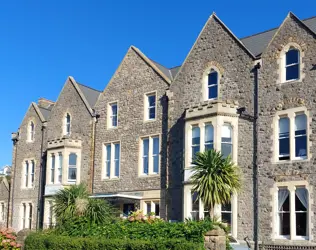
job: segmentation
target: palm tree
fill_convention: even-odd
[[[201,199],[204,205],[210,209],[210,216],[213,220],[214,216],[214,208],[215,204],[226,204],[230,202],[232,194],[239,191],[241,187],[241,181],[239,173],[239,167],[232,162],[230,156],[224,158],[221,153],[214,150],[207,150],[209,151],[201,152],[197,153],[193,161],[193,163],[191,180],[193,184],[192,192],[197,192],[197,197]]]
[[[78,185],[73,185],[65,189],[59,190],[53,198],[53,210],[56,217],[57,224],[59,223],[63,223],[69,220],[75,219],[81,217],[85,217],[88,222],[92,223],[101,224],[107,221],[113,220],[115,212],[111,205],[105,201],[97,199],[89,198],[89,193],[88,193],[86,185],[82,183]]]

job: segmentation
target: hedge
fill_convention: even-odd
[[[64,236],[60,236],[49,234],[39,233],[35,233],[28,236],[25,241],[25,250],[93,250],[103,249],[110,250],[200,250],[204,249],[203,244],[201,243],[194,243],[183,240],[175,239],[149,241],[143,240],[117,239],[91,238],[84,238]]]

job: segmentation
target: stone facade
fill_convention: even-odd
[[[8,209],[9,205],[10,185],[6,178],[7,177],[2,177],[2,178],[0,181],[0,222],[0,227],[7,227],[8,219]]]
[[[291,188],[291,199],[295,198],[295,188],[304,186],[308,191],[308,234],[303,243],[311,246],[316,239],[315,207],[313,203],[316,199],[314,191],[316,183],[314,169],[315,111],[316,98],[314,93],[316,77],[316,36],[310,28],[290,13],[259,54],[257,47],[250,49],[249,40],[239,40],[215,14],[209,18],[181,67],[168,69],[150,60],[133,45],[128,51],[114,75],[102,93],[79,84],[72,77],[68,78],[60,95],[50,111],[47,119],[40,115],[36,104],[31,105],[22,123],[13,149],[11,206],[11,225],[20,230],[22,202],[34,204],[33,217],[41,224],[43,214],[48,214],[48,210],[43,211],[42,206],[50,202],[50,197],[44,201],[42,194],[52,195],[59,189],[75,183],[84,182],[88,184],[93,197],[109,199],[124,212],[138,208],[143,210],[160,211],[159,215],[168,220],[182,220],[190,216],[192,184],[188,178],[191,152],[190,135],[193,126],[197,124],[203,128],[208,122],[214,125],[214,149],[221,149],[222,127],[226,122],[232,126],[232,142],[233,161],[240,166],[243,178],[242,191],[234,196],[232,203],[233,225],[232,236],[241,241],[246,238],[253,242],[256,221],[254,192],[256,171],[254,162],[255,130],[254,123],[256,83],[259,82],[258,150],[257,154],[259,187],[259,241],[270,246],[298,244],[292,232],[289,239],[277,237],[277,210],[278,190],[285,186]],[[293,116],[303,113],[307,115],[308,150],[306,159],[294,159],[278,162],[278,119],[286,114]],[[300,51],[300,76],[298,80],[284,83],[284,52],[293,47]],[[143,165],[144,157],[153,158],[154,153],[144,156],[143,151],[144,138],[159,138],[159,170],[144,174]],[[60,183],[50,183],[51,159],[53,153],[57,154],[61,150],[65,157],[63,161],[63,177]],[[23,169],[25,160],[34,160],[36,164],[34,188],[22,189]],[[216,100],[207,100],[207,78],[211,69],[218,72],[218,95]],[[68,154],[75,151],[78,156],[77,182],[69,183],[67,176]],[[147,97],[155,94],[155,119],[147,120]],[[111,106],[115,102],[117,107],[117,126],[111,127]],[[35,123],[34,141],[29,143],[27,131],[31,120]],[[70,133],[65,135],[65,119],[68,113],[71,118]],[[244,108],[247,114],[241,117],[237,114],[237,108]],[[111,148],[110,158],[106,155],[107,145]],[[39,180],[41,163],[45,171]],[[40,192],[39,183],[43,183],[45,188]],[[110,171],[106,167],[106,162],[111,162]],[[115,171],[116,161],[120,169]],[[255,68],[259,61],[261,69]],[[200,207],[200,214],[206,212]],[[34,219],[32,229],[37,225]],[[292,144],[291,152],[296,153]],[[114,150],[119,150],[119,154],[115,155]],[[39,216],[35,215],[38,206]],[[295,213],[290,218],[295,220]]]

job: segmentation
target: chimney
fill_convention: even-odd
[[[54,106],[54,102],[44,98],[39,98],[38,101],[38,106],[44,108],[50,108],[53,104]]]

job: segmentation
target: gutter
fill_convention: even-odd
[[[91,147],[91,157],[90,174],[89,189],[91,194],[93,194],[94,178],[95,160],[95,156],[96,138],[96,125],[100,116],[100,115],[95,112],[95,110],[93,110],[93,118],[92,131],[91,140],[92,138]]]
[[[9,218],[10,220],[10,224],[12,228],[13,226],[13,211],[14,209],[13,204],[14,198],[13,200],[14,194],[14,190],[16,168],[18,145],[18,133],[13,137],[12,138],[13,144],[15,148],[14,165],[14,171],[12,165],[12,177],[11,182],[10,189],[12,189],[12,193],[11,210],[11,214],[8,216],[7,221],[7,227],[9,227]],[[10,208],[8,203],[8,212],[10,212]],[[10,196],[9,196],[9,200],[10,200]],[[11,195],[11,191],[10,194],[8,194]]]

